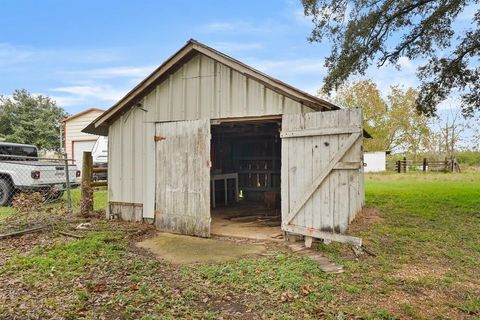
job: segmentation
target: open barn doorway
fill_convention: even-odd
[[[274,118],[251,121],[236,121],[213,123],[211,130],[211,205],[211,233],[216,235],[261,239],[279,239],[283,236],[280,228],[281,220],[280,197],[281,155],[281,141],[280,136],[281,118]]]

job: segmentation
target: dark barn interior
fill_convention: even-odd
[[[234,122],[228,122],[212,126],[211,155],[211,197],[212,233],[217,234],[255,238],[280,237],[280,196],[281,140],[279,135],[281,126],[281,119],[264,121]]]

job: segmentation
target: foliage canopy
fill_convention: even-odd
[[[365,150],[370,151],[397,150],[406,151],[415,155],[420,151],[427,147],[429,137],[431,133],[428,123],[428,119],[423,115],[417,113],[415,109],[415,101],[417,97],[417,91],[412,88],[406,88],[399,86],[392,86],[387,97],[383,98],[380,91],[372,80],[365,80],[355,83],[341,86],[333,97],[329,97],[337,104],[343,107],[350,108],[362,108],[364,113],[364,129],[371,134],[372,138],[364,140]]]
[[[6,141],[10,142],[30,144],[36,145],[38,148],[48,150],[59,150],[59,142],[60,126],[61,122],[67,115],[63,108],[59,107],[51,98],[41,95],[35,96],[24,90],[16,90],[11,97],[0,96],[0,134]]]
[[[410,0],[406,1],[382,0],[302,0],[305,15],[311,17],[315,26],[308,40],[312,42],[330,41],[332,45],[330,56],[325,60],[328,73],[324,81],[324,91],[329,92],[337,88],[353,74],[363,74],[375,60],[380,67],[388,62],[398,66],[400,57],[429,59],[427,63],[419,68],[418,75],[421,82],[416,104],[418,110],[429,116],[436,114],[438,104],[446,99],[453,93],[460,92],[463,114],[468,117],[480,109],[480,70],[478,66],[478,57],[480,50],[480,12],[477,7],[469,28],[456,35],[453,24],[463,10],[471,5],[475,5],[479,0]]]

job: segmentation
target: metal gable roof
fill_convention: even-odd
[[[267,87],[273,90],[316,110],[326,110],[339,109],[337,106],[327,101],[309,94],[261,72],[229,56],[203,44],[191,38],[185,45],[163,63],[147,77],[143,80],[114,105],[97,118],[82,131],[88,133],[107,135],[109,123],[121,114],[139,102],[144,95],[165,78],[165,76],[173,72],[197,54],[203,54],[219,62],[248,77],[260,82]]]

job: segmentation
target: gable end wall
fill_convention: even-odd
[[[142,108],[134,107],[115,120],[109,128],[109,201],[143,204],[143,218],[154,218],[155,184],[155,143],[153,139],[155,132],[155,122],[261,116],[311,112],[313,110],[290,98],[273,91],[262,84],[202,54],[198,54],[169,76],[142,99]]]

